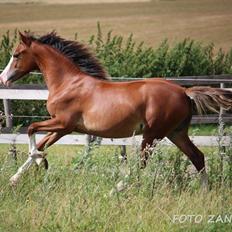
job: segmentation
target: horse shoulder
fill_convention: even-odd
[[[77,93],[77,91],[69,90],[71,91],[60,92],[49,94],[49,96],[47,102],[47,109],[50,115],[65,114],[69,114],[74,111],[74,107],[76,112],[80,106],[80,101],[76,93]]]

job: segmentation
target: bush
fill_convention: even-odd
[[[185,39],[174,46],[170,47],[167,40],[164,40],[157,49],[151,47],[147,47],[142,43],[138,44],[133,40],[133,35],[130,35],[126,40],[121,36],[116,35],[112,36],[112,31],[108,32],[105,38],[102,34],[100,25],[98,23],[98,31],[96,36],[91,36],[89,43],[103,64],[108,70],[109,74],[114,77],[136,77],[140,78],[159,77],[185,76],[202,75],[225,74],[232,74],[232,49],[225,53],[221,48],[217,51],[212,43],[204,46],[202,43],[195,41],[189,38]]]

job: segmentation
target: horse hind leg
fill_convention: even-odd
[[[154,136],[150,136],[150,134],[146,132],[143,136],[143,140],[142,142],[140,156],[140,168],[145,168],[147,163],[147,161],[151,152],[151,148],[153,148],[153,146]],[[116,184],[114,188],[112,188],[109,194],[111,196],[117,192],[120,192],[124,190],[127,186],[128,185],[127,180],[130,174],[130,172],[124,165],[124,168],[123,173],[127,173],[124,176],[123,180],[121,180]],[[126,162],[123,164],[126,165]],[[128,157],[126,157],[125,162],[127,158]]]
[[[143,136],[143,140],[141,145],[140,160],[140,168],[143,169],[146,167],[148,159],[152,151],[152,150],[156,145],[155,137],[153,136],[147,136],[145,133]]]
[[[193,144],[188,135],[187,130],[188,129],[184,129],[184,130],[174,133],[170,136],[167,137],[181,150],[181,151],[187,155],[187,156],[191,161],[201,176],[201,184],[203,188],[203,189],[207,190],[208,186],[208,179],[207,174],[205,168],[205,163],[204,154]]]
[[[157,126],[162,123],[157,122],[153,122],[153,125],[149,127],[147,126],[145,127],[143,135],[143,139],[141,144],[140,161],[140,168],[143,169],[146,167],[148,160],[154,149],[158,143],[158,142],[164,138],[167,133],[167,128],[165,128],[162,126]]]

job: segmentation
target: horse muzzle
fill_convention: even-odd
[[[10,86],[12,82],[16,81],[17,80],[22,76],[23,76],[23,72],[12,72],[9,76],[4,73],[4,70],[0,75],[0,84],[2,84],[6,86]]]
[[[0,75],[0,84],[6,85],[6,84],[3,77],[2,72]]]
[[[8,77],[7,79],[5,75],[4,77],[4,73],[1,73],[0,76],[0,84],[3,84],[5,86],[9,86],[11,82],[11,81]]]

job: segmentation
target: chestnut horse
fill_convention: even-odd
[[[8,85],[33,70],[41,70],[49,92],[47,103],[47,109],[52,118],[45,121],[32,123],[28,128],[29,144],[29,156],[27,160],[10,179],[12,184],[16,184],[22,173],[29,168],[34,161],[39,164],[44,157],[43,151],[65,135],[73,132],[77,132],[110,138],[116,138],[129,137],[136,134],[143,134],[143,139],[141,147],[141,164],[144,168],[149,155],[145,148],[153,145],[153,141],[162,139],[167,136],[175,145],[189,157],[195,167],[202,175],[203,182],[207,184],[207,178],[203,153],[191,142],[188,136],[188,130],[194,105],[199,113],[207,109],[217,111],[221,107],[227,110],[232,107],[232,92],[220,89],[207,87],[200,87],[184,88],[169,81],[157,78],[126,82],[112,82],[108,80],[107,74],[101,65],[88,48],[78,42],[71,41],[61,38],[54,33],[47,34],[38,38],[28,33],[20,33],[21,41],[15,50],[8,64],[0,76],[0,80],[4,85]],[[36,145],[35,133],[41,130],[49,133]]]

